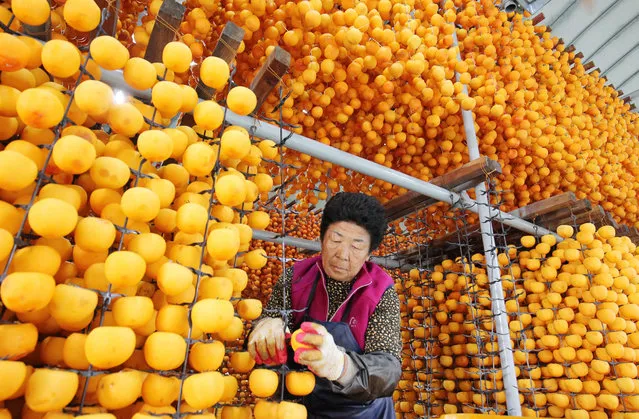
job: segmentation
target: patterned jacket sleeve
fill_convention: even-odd
[[[388,352],[401,362],[401,357],[402,345],[400,327],[400,301],[394,288],[390,287],[383,295],[375,310],[370,318],[366,332],[365,339],[365,353],[378,352]]]
[[[401,351],[402,347],[400,325],[400,300],[392,286],[383,295],[368,323],[365,339],[365,354],[359,354],[347,351],[350,366],[348,376],[339,382],[331,382],[332,391],[345,395],[354,400],[366,402],[377,398],[391,396],[401,376]]]
[[[286,269],[284,273],[274,285],[270,296],[263,311],[261,318],[268,317],[281,317],[282,315],[281,311],[284,309],[289,309],[292,307],[291,292],[291,284],[293,273],[293,267]],[[292,326],[292,316],[289,316],[289,320],[288,324],[289,330]]]

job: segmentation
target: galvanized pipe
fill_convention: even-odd
[[[477,203],[473,200],[463,197],[459,194],[429,183],[392,169],[319,142],[295,133],[284,130],[285,143],[286,147],[314,157],[390,183],[452,205],[463,205],[467,209],[473,212],[478,213]],[[256,137],[272,140],[278,145],[280,141],[280,127],[261,121],[249,116],[240,116],[228,110],[226,114],[228,122],[233,125],[237,125],[253,129]],[[536,235],[543,234],[554,234],[548,230],[499,210],[495,209],[496,214],[503,218],[505,224],[525,232]]]
[[[583,59],[582,62],[587,62],[591,60],[595,56],[604,48],[610,44],[610,42],[617,38],[623,31],[627,29],[629,25],[631,25],[636,22],[639,18],[639,13],[634,16],[626,22],[619,26],[619,29],[608,38],[607,38],[605,42],[601,45],[592,53],[588,57]]]
[[[623,54],[604,71],[599,75],[602,77],[606,75],[606,74],[614,68],[625,59],[629,55],[633,53],[638,47],[639,49],[639,42],[637,42],[631,49]]]
[[[614,87],[618,90],[621,90],[623,86],[624,86],[638,75],[639,75],[639,69],[630,74],[626,79],[624,79],[618,86]]]
[[[547,26],[551,28],[552,28],[554,24],[561,20],[564,16],[577,2],[577,0],[571,0],[571,1],[561,12],[552,22],[546,25]]]
[[[505,298],[501,278],[501,273],[497,256],[497,250],[493,228],[491,209],[486,183],[482,181],[475,188],[481,234],[486,262],[486,269],[489,282],[489,288],[491,299],[491,306],[497,338],[503,376],[503,380],[508,416],[521,416],[522,412],[519,396],[518,386],[512,347],[510,337],[509,323],[505,303]],[[470,159],[474,160],[480,157],[478,142],[475,130],[473,111],[461,110],[466,140]],[[453,45],[459,47],[455,30],[453,36]],[[468,95],[468,87],[464,83],[462,93]],[[457,59],[461,62],[461,56],[458,47],[457,52]],[[460,82],[460,74],[456,73],[457,82]]]
[[[240,116],[229,110],[225,109],[227,121],[231,124],[254,129],[254,136],[271,140],[279,145],[283,136],[286,147],[314,157],[390,183],[452,205],[463,205],[464,208],[476,213],[479,211],[477,202],[464,196],[392,169],[319,142],[287,130],[283,130],[278,126],[262,121],[250,116]],[[494,213],[503,219],[503,223],[524,232],[535,235],[554,233],[546,229],[497,209],[494,209]],[[130,92],[138,97],[147,99],[151,98],[151,90],[139,91],[131,90],[124,81],[121,71],[102,71],[102,80],[113,87]]]
[[[624,99],[630,97],[630,98],[634,98],[635,96],[639,95],[639,89],[638,89],[634,91],[623,95],[623,96],[620,97],[620,99]]]
[[[612,5],[599,14],[595,19],[583,28],[571,41],[567,42],[567,45],[574,44],[579,39],[594,25],[602,18],[612,11],[621,4],[621,1],[617,1]]]
[[[321,250],[321,245],[319,241],[315,241],[289,236],[282,236],[272,232],[261,230],[253,230],[253,239],[265,241],[294,247],[308,250],[319,253]],[[374,256],[370,258],[372,262],[384,267],[392,269],[395,269],[406,266],[396,259],[388,257],[378,257]]]

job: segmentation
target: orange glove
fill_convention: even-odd
[[[249,337],[248,346],[248,351],[254,358],[257,364],[277,365],[285,363],[287,359],[287,354],[285,340],[286,335],[283,320],[280,318],[271,318],[267,317],[260,320],[254,328]]]

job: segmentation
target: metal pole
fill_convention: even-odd
[[[623,86],[624,86],[630,81],[636,77],[639,73],[639,70],[636,70],[624,80],[616,87],[616,90],[621,90]]]
[[[508,415],[513,416],[521,416],[521,407],[510,335],[508,317],[505,305],[505,300],[493,229],[491,213],[491,207],[488,196],[486,182],[481,182],[475,188],[480,226],[486,261],[486,267],[489,284],[491,303],[498,343]],[[474,126],[474,120],[472,111],[461,110],[468,149],[471,160],[479,158],[480,154]],[[458,47],[456,31],[453,31],[453,45]],[[468,94],[467,86],[463,84],[463,94]],[[461,62],[461,56],[458,48],[457,59]],[[457,82],[460,82],[460,74],[456,73]]]
[[[630,97],[628,98],[633,98],[639,94],[639,89],[638,89],[634,91],[624,95],[620,97],[620,99],[624,99]]]
[[[638,47],[639,49],[639,42],[637,42],[630,50],[626,52],[622,55],[604,71],[599,75],[602,77],[606,75],[606,74],[614,68],[621,62],[629,55],[633,53]]]
[[[587,25],[570,41],[566,43],[567,45],[574,44],[594,25],[602,18],[615,9],[622,2],[615,2],[614,4],[607,8],[601,13],[592,21]]]
[[[287,136],[285,143],[286,147],[325,161],[329,162],[390,183],[452,205],[463,204],[465,208],[473,212],[478,213],[476,201],[463,197],[459,194],[420,180],[408,175],[338,149],[321,143],[295,133],[284,131]],[[279,145],[279,128],[271,124],[263,122],[249,116],[240,116],[228,110],[226,114],[228,122],[233,125],[253,128],[256,137],[272,140]],[[504,219],[504,223],[519,230],[532,234],[555,234],[550,231],[527,221],[495,209],[496,213]]]
[[[289,236],[283,236],[269,231],[259,230],[253,230],[253,239],[276,243],[277,244],[284,244],[288,246],[305,249],[315,252],[321,252],[321,245],[319,241],[315,241]],[[396,269],[402,267],[408,267],[397,259],[386,257],[371,257],[371,261],[381,266],[392,269]]]
[[[314,157],[390,183],[452,205],[463,205],[465,209],[478,213],[477,202],[469,198],[387,167],[289,131],[282,130],[286,147]],[[240,116],[225,108],[226,119],[231,124],[254,129],[254,135],[259,138],[271,140],[279,145],[281,141],[280,127],[257,119],[250,116]],[[533,235],[546,234],[554,234],[559,242],[561,237],[548,230],[495,208],[495,214],[503,219],[503,223],[519,230]],[[120,71],[102,71],[102,81],[114,87],[129,91]],[[151,98],[151,89],[144,91],[135,91],[134,95],[141,98]]]
[[[590,61],[593,57],[609,44],[611,41],[615,39],[632,24],[639,19],[639,14],[636,15],[621,25],[618,26],[619,29],[612,34],[608,39],[586,58],[583,59],[582,62],[586,62]]]
[[[545,26],[552,28],[553,25],[562,19],[567,12],[576,4],[577,0],[571,0],[571,4],[570,2],[562,11],[553,21],[546,25]]]

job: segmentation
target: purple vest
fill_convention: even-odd
[[[310,317],[319,321],[339,321],[348,301],[352,299],[352,308],[348,319],[343,319],[349,326],[352,333],[362,350],[365,350],[365,335],[369,319],[375,310],[384,292],[395,283],[392,279],[383,269],[371,262],[366,262],[358,274],[347,298],[340,306],[331,319],[327,319],[329,307],[325,276],[321,264],[321,255],[296,263],[293,267],[293,279],[291,288],[292,310],[305,310],[306,306],[314,281],[320,276],[314,299],[307,313]],[[293,312],[293,325],[299,325],[305,312]]]

